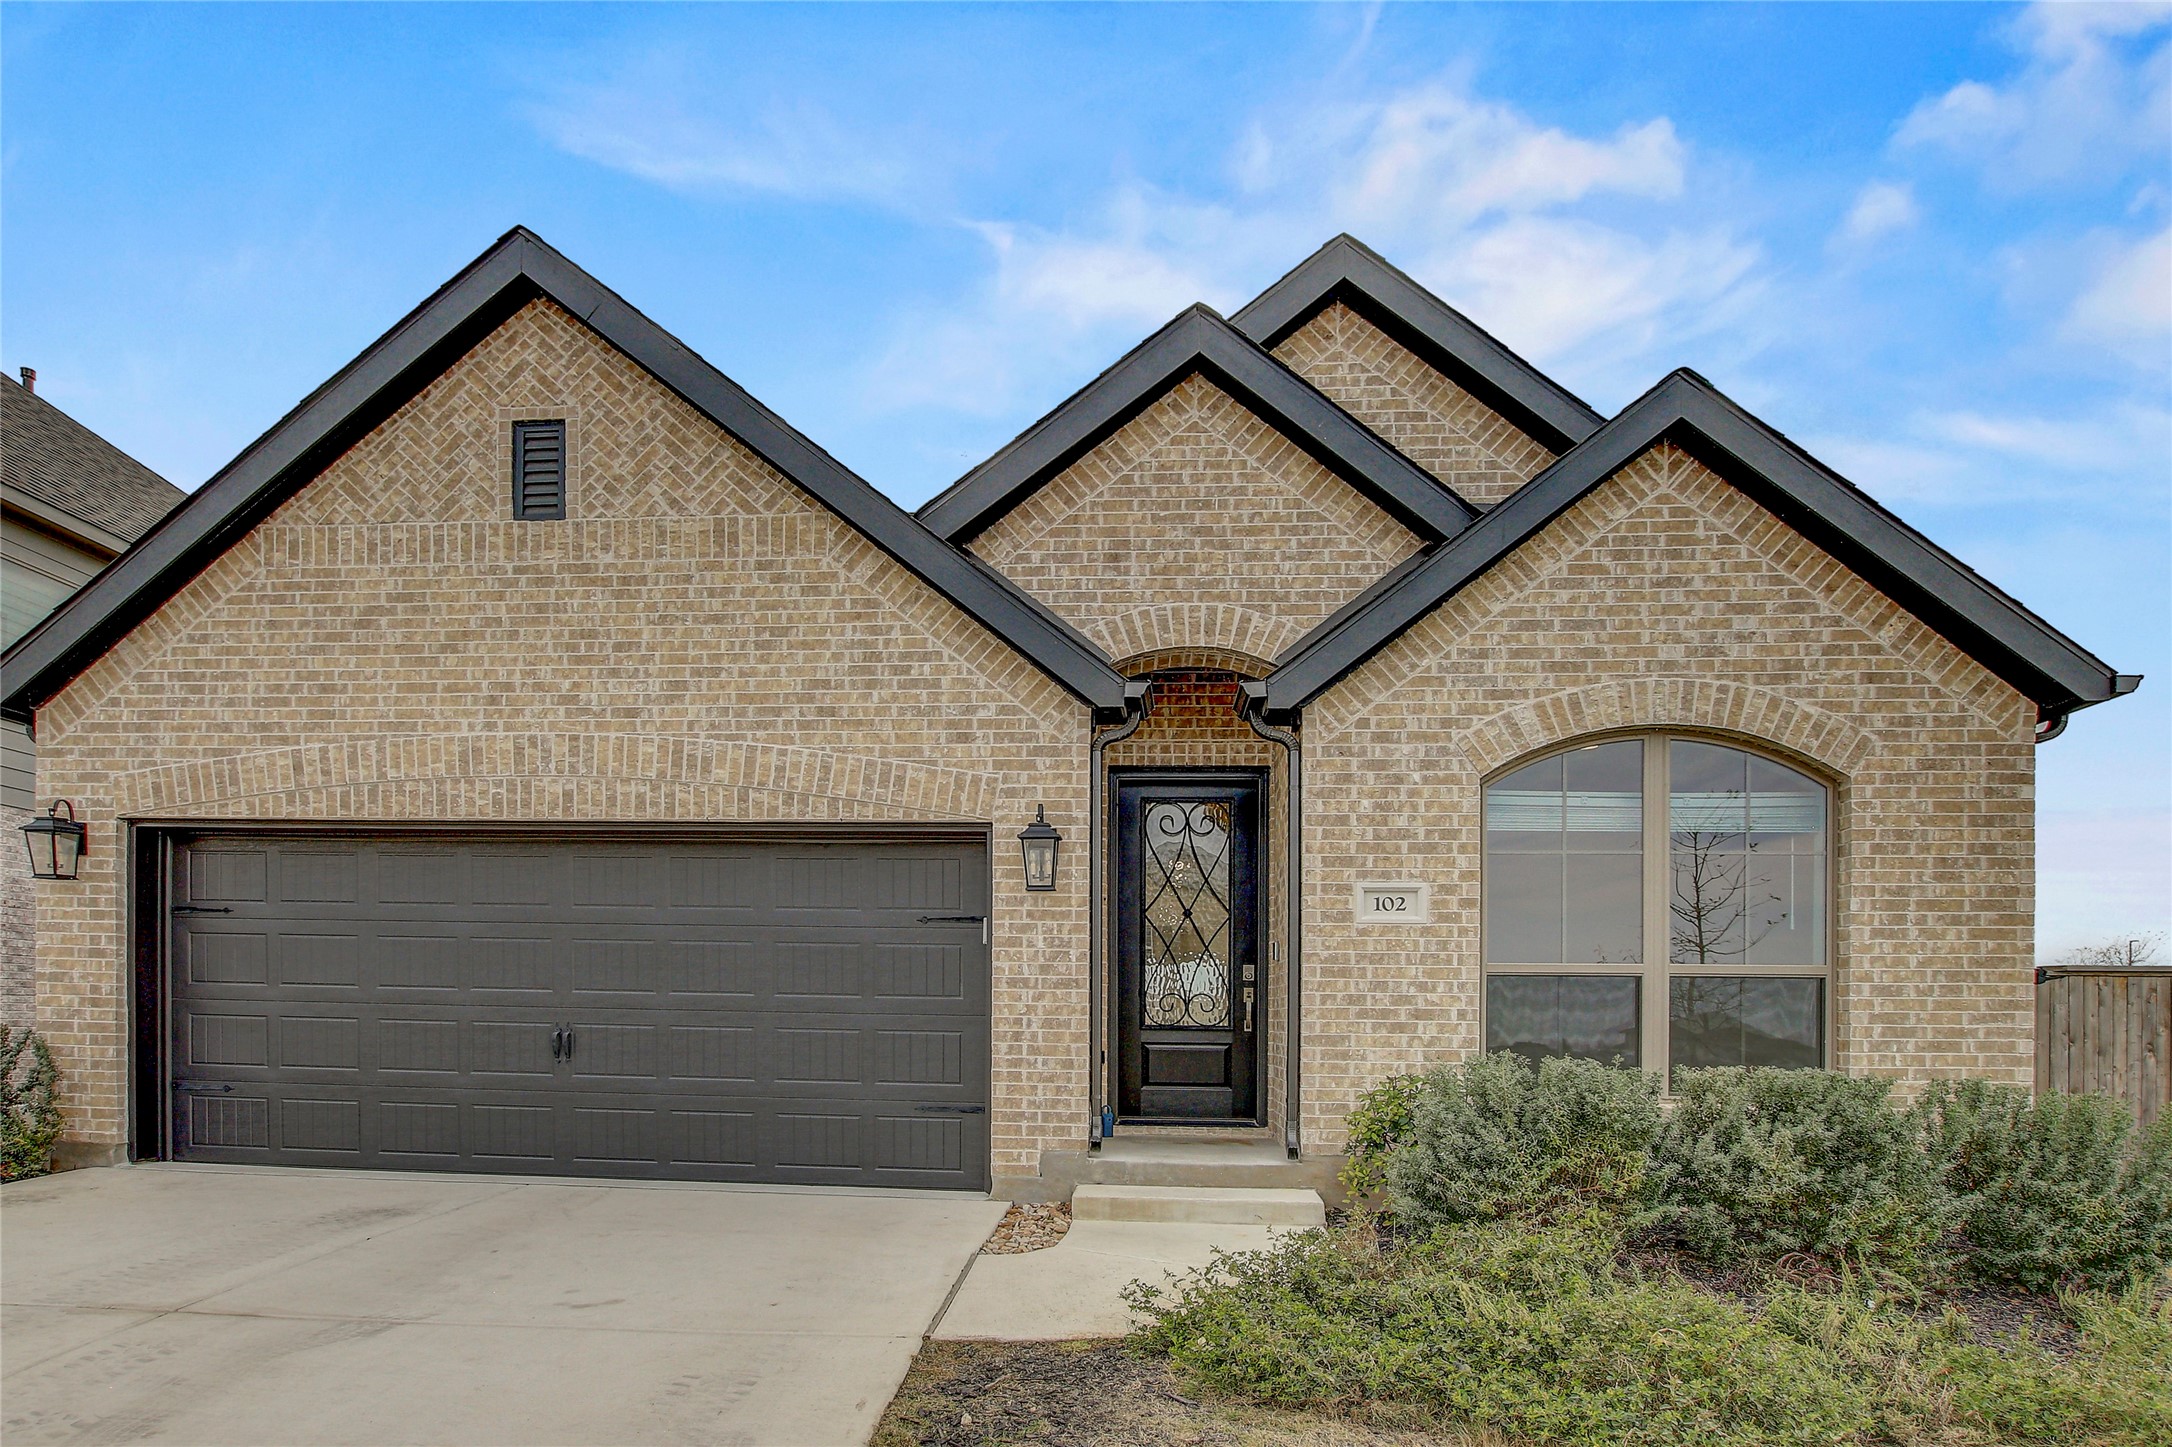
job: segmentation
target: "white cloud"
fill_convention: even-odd
[[[1342,163],[1333,192],[1334,207],[1357,224],[1376,229],[1421,224],[1460,225],[1490,213],[1520,214],[1563,206],[1603,192],[1662,200],[1680,195],[1684,179],[1685,154],[1670,121],[1663,117],[1620,129],[1610,138],[1594,140],[1535,125],[1507,105],[1477,100],[1459,89],[1435,83],[1359,110],[1355,147],[1332,147],[1330,158],[1298,154],[1301,160],[1330,159]]]
[[[1961,410],[1921,412],[1910,420],[1900,436],[1881,438],[1828,436],[1805,443],[1811,452],[1887,505],[1983,506],[2017,502],[2087,501],[2118,506],[2123,512],[2135,503],[2160,510],[2172,489],[2172,410],[2130,400],[2109,403],[2066,417]]]
[[[1867,184],[1859,193],[1839,229],[1836,240],[1849,245],[1861,245],[1896,232],[1912,228],[1919,222],[1921,213],[1911,188],[1907,184],[1879,181]]]
[[[1586,368],[1654,351],[1666,337],[1685,335],[1718,311],[1736,294],[1758,259],[1758,249],[1721,232],[1666,232],[1651,238],[1575,218],[1519,217],[1488,229],[1456,235],[1412,264],[1415,274],[1535,358],[1555,359],[1584,351]]]
[[[798,200],[849,200],[907,207],[927,191],[933,174],[928,140],[896,128],[873,128],[849,124],[816,103],[799,98],[742,104],[738,92],[724,92],[726,102],[712,102],[719,93],[669,57],[644,57],[595,84],[567,88],[526,108],[529,118],[552,144],[571,154],[675,190],[765,192]]]
[[[2005,191],[2116,180],[2137,163],[2160,159],[2165,135],[2172,132],[2172,41],[2149,38],[2172,22],[2172,5],[2040,3],[2022,14],[2008,36],[2025,59],[2016,74],[2001,83],[1968,80],[1917,106],[1895,134],[1898,147],[1943,150],[1978,164],[1989,186]]]
[[[1462,84],[1439,80],[1366,103],[1334,103],[1260,117],[1243,130],[1231,154],[1231,193],[1210,198],[1123,185],[1086,222],[1055,232],[988,220],[970,223],[989,244],[992,267],[975,297],[903,316],[870,373],[866,400],[879,409],[924,405],[997,414],[1027,399],[1044,405],[1191,301],[1229,307],[1339,230],[1357,232],[1534,359],[1556,363],[1572,357],[1602,369],[1701,328],[1743,296],[1760,253],[1721,224],[1697,226],[1681,213],[1690,159],[1670,120],[1654,117],[1593,137],[1541,125],[1509,106],[1473,96]]]
[[[2172,363],[2172,226],[2110,255],[2069,309],[2059,329],[2064,340],[2104,346],[2159,370]]]

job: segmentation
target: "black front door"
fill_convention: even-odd
[[[1260,781],[1253,775],[1156,773],[1117,776],[1118,1113],[1132,1119],[1253,1120],[1257,1113],[1255,1050],[1259,1021],[1259,895]]]

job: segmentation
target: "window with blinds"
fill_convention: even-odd
[[[563,420],[516,422],[513,427],[512,487],[514,518],[524,520],[560,520],[566,518],[566,426]]]

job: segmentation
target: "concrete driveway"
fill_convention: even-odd
[[[13,1447],[36,1443],[168,1443],[853,1444],[864,1442],[947,1295],[1004,1208],[983,1199],[951,1195],[572,1182],[186,1166],[142,1166],[80,1171],[0,1188],[0,1437]]]

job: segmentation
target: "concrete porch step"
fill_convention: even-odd
[[[1324,1205],[1318,1191],[1295,1189],[1084,1184],[1075,1189],[1071,1203],[1074,1220],[1141,1221],[1275,1226],[1298,1228],[1324,1226]]]
[[[1122,1186],[1317,1189],[1332,1182],[1332,1171],[1326,1162],[1292,1161],[1279,1141],[1254,1140],[1236,1141],[1198,1137],[1148,1137],[1124,1135],[1104,1141],[1099,1150],[1085,1156],[1078,1166],[1077,1183]]]

